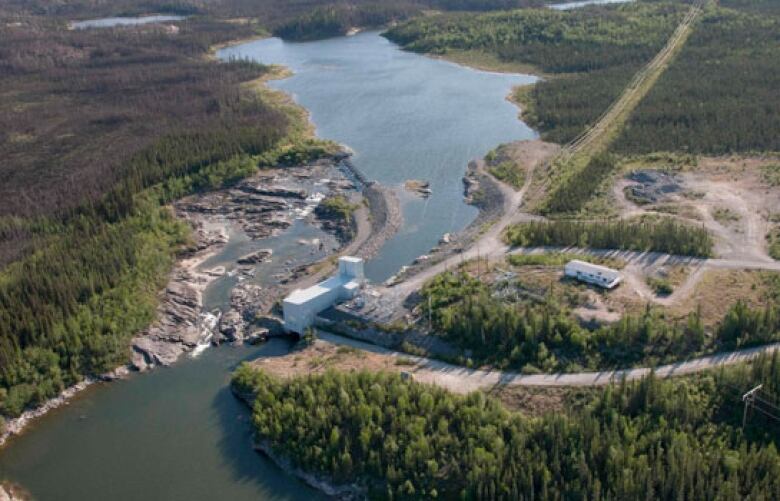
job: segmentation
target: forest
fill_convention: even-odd
[[[275,28],[273,34],[286,40],[305,41],[345,35],[353,27],[379,27],[395,22],[402,21],[420,13],[420,8],[410,4],[392,4],[378,3],[362,5],[358,7],[340,4],[317,8]]]
[[[101,0],[62,0],[55,2],[44,0],[8,0],[7,4],[15,10],[38,15],[85,17],[87,14],[96,17],[107,15],[135,15],[153,12],[186,15],[207,15],[224,18],[249,16],[262,18],[265,25],[271,27],[281,20],[288,20],[305,13],[314,8],[325,6],[337,6],[360,7],[364,5],[378,4],[377,0],[214,0],[207,2],[198,0],[118,0],[108,3]],[[433,9],[459,11],[481,11],[504,10],[531,7],[538,7],[551,3],[557,3],[559,0],[401,0],[395,3],[422,6]]]
[[[627,315],[614,324],[587,328],[572,314],[571,307],[560,298],[546,296],[542,301],[526,300],[514,301],[494,295],[490,286],[464,272],[445,272],[427,283],[421,291],[422,304],[430,304],[433,332],[472,355],[464,362],[479,365],[487,364],[529,373],[610,369],[667,363],[700,354],[764,344],[780,339],[780,312],[775,304],[768,303],[764,309],[752,309],[740,302],[729,306],[720,324],[711,329],[705,328],[697,311],[679,320],[666,317],[663,311],[648,307],[642,315]]]
[[[632,115],[613,147],[614,151],[622,153],[643,153],[655,151],[685,151],[690,153],[719,155],[739,152],[780,151],[780,99],[776,96],[780,84],[780,37],[780,9],[778,2],[763,2],[775,6],[773,11],[751,14],[725,9],[711,9],[703,16],[686,45]],[[757,10],[762,2],[740,2],[734,1],[720,4],[747,8],[749,3]]]
[[[176,197],[230,183],[258,168],[251,156],[272,150],[287,131],[290,118],[239,85],[266,73],[264,66],[240,61],[218,64],[204,59],[211,44],[254,32],[252,28],[201,19],[182,23],[176,37],[156,26],[113,31],[66,30],[56,21],[26,17],[22,28],[0,23],[0,81],[3,88],[16,90],[0,103],[0,151],[6,160],[0,168],[4,181],[0,190],[0,395],[0,414],[17,415],[28,406],[36,405],[87,375],[98,375],[128,361],[128,340],[146,327],[156,315],[157,292],[164,284],[176,253],[188,249],[188,227],[175,219],[164,205]]]
[[[358,2],[322,2],[322,5],[274,26],[273,34],[287,40],[303,41],[345,35],[353,28],[378,28],[397,23],[424,14],[425,9],[440,9],[446,11],[487,11],[512,9],[524,7],[539,7],[554,0],[402,0],[395,3],[362,1]]]
[[[528,106],[523,118],[531,125],[541,130],[543,139],[563,144],[580,133],[584,127],[593,122],[621,92],[635,72],[656,54],[681,18],[685,7],[675,3],[659,3],[649,4],[640,2],[618,6],[557,11],[548,9],[488,13],[480,15],[450,14],[417,18],[388,30],[385,36],[408,50],[438,54],[445,54],[450,51],[476,50],[495,54],[500,60],[531,65],[538,71],[554,76],[535,84],[530,90],[523,89],[521,101]]]
[[[638,219],[610,221],[582,221],[560,220],[520,223],[508,228],[504,239],[513,246],[522,247],[548,246],[569,247],[587,247],[599,249],[615,249],[639,251],[652,251],[684,256],[708,257],[712,255],[713,240],[705,228],[679,222],[672,218],[644,216]]]
[[[219,64],[207,59],[213,45],[266,33],[312,9],[311,0],[223,0],[206,4],[185,0],[162,2],[67,0],[60,2],[11,0],[0,5],[0,81],[5,97],[0,103],[0,173],[4,180],[0,188],[0,414],[16,415],[86,376],[99,374],[127,361],[129,340],[154,319],[157,291],[162,287],[176,253],[188,250],[188,228],[174,219],[164,204],[190,193],[229,184],[269,163],[289,164],[322,153],[322,145],[310,143],[281,148],[277,145],[289,130],[292,118],[240,85],[266,74],[264,66],[240,60]],[[171,28],[153,25],[105,30],[68,30],[66,21],[110,15],[133,15],[152,11],[193,16]],[[261,16],[263,25],[222,21],[216,18],[242,15]],[[441,8],[461,8],[468,4],[458,0],[431,0]],[[482,4],[485,9],[508,5],[521,6],[521,1],[498,0]],[[330,5],[336,2],[321,0],[315,5]]]
[[[616,169],[617,160],[613,154],[603,153],[590,158],[584,168],[575,171],[554,186],[540,210],[544,214],[578,213],[596,192],[604,180],[610,176]]]
[[[575,408],[533,419],[504,408],[497,400],[478,392],[463,396],[386,373],[325,373],[281,381],[245,364],[234,373],[233,386],[238,394],[254,394],[253,419],[257,439],[304,470],[328,478],[335,484],[358,483],[371,499],[655,499],[769,499],[780,492],[780,458],[777,451],[778,423],[761,412],[776,412],[775,403],[757,404],[744,431],[740,429],[742,414],[741,393],[762,382],[766,398],[777,393],[780,382],[780,357],[762,356],[751,365],[686,379],[660,380],[652,375],[640,381],[610,386]]]

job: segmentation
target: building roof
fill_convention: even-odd
[[[600,273],[606,276],[612,276],[616,277],[620,275],[619,271],[611,268],[599,265],[578,260],[573,260],[566,264],[566,268],[572,268],[576,270],[586,271],[590,273]]]
[[[329,278],[324,281],[305,289],[296,289],[285,298],[283,302],[294,304],[303,304],[317,297],[327,293],[335,289],[340,287],[352,279],[348,277],[343,277],[337,274],[336,276]]]

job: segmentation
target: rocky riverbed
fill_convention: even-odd
[[[270,264],[277,269],[273,280],[251,283],[258,266],[271,263],[275,252],[269,248],[261,248],[235,258],[236,267],[227,270],[225,266],[204,269],[204,263],[219,253],[228,241],[229,229],[242,232],[252,240],[260,242],[281,235],[298,219],[334,233],[341,231],[339,226],[320,216],[314,217],[314,210],[326,196],[343,196],[353,200],[361,199],[354,184],[342,175],[332,160],[323,160],[312,165],[263,171],[231,188],[181,200],[175,204],[176,214],[193,224],[195,239],[192,254],[178,263],[162,296],[157,321],[133,340],[132,368],[142,371],[157,365],[169,366],[185,353],[205,345],[259,340],[279,331],[278,326],[255,326],[255,317],[267,313],[285,290],[279,285],[297,274],[289,261]],[[205,312],[203,306],[203,293],[208,286],[227,273],[239,274],[239,282],[228,291],[230,307],[225,311]],[[301,244],[323,248],[321,243],[308,241]]]
[[[303,220],[306,224],[322,227],[324,222],[313,215],[314,209],[327,194],[343,194],[357,203],[362,199],[354,184],[337,167],[337,160],[327,159],[311,165],[263,171],[231,188],[182,199],[174,205],[176,215],[189,222],[193,229],[193,243],[180,257],[170,275],[169,283],[161,293],[156,321],[131,341],[131,363],[98,377],[85,379],[39,407],[6,422],[0,437],[0,447],[10,436],[20,434],[31,421],[66,403],[75,395],[94,383],[126,377],[131,370],[145,371],[157,366],[169,366],[186,353],[192,353],[211,344],[227,342],[258,342],[268,336],[281,334],[281,324],[275,317],[264,315],[295,280],[301,278],[311,263],[296,264],[287,259],[274,266],[273,279],[254,284],[246,280],[254,275],[255,267],[264,265],[272,253],[255,251],[256,258],[242,256],[247,263],[239,264],[240,256],[235,259],[236,268],[229,272],[224,266],[208,267],[203,264],[223,252],[233,234],[242,233],[252,240],[261,243],[272,237],[283,236],[296,220]],[[240,274],[238,283],[227,292],[230,307],[223,313],[219,311],[204,311],[204,293],[209,286],[229,273]],[[318,241],[299,243],[326,252]]]

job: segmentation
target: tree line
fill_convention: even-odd
[[[395,4],[391,5],[376,3],[357,6],[345,4],[330,5],[317,8],[276,27],[273,34],[286,40],[305,41],[345,35],[352,28],[377,27],[404,20],[420,13],[419,7],[409,4]]]
[[[753,14],[718,8],[709,9],[699,21],[688,41],[653,88],[638,106],[613,146],[614,151],[629,153],[642,153],[656,151],[683,151],[702,154],[723,154],[743,152],[780,150],[780,100],[776,96],[780,83],[780,67],[776,64],[780,56],[780,41],[776,35],[780,30],[780,9],[774,1],[776,10]],[[724,4],[742,6],[744,2],[720,2]],[[758,8],[762,2],[749,2]]]
[[[679,222],[670,217],[654,217],[646,216],[637,219],[610,221],[590,221],[556,220],[521,223],[512,226],[506,231],[505,240],[513,246],[522,247],[544,246],[587,247],[598,249],[617,249],[643,252],[651,251],[684,256],[707,257],[712,255],[713,240],[705,228],[686,223]]]
[[[625,5],[560,11],[548,9],[488,13],[480,15],[450,14],[417,18],[388,30],[385,36],[409,50],[442,54],[455,50],[472,50],[488,52],[507,62],[517,62],[533,66],[542,72],[566,77],[549,78],[537,83],[525,94],[523,118],[532,126],[541,130],[543,139],[563,144],[577,136],[586,126],[594,121],[620,94],[636,71],[657,53],[682,17],[685,7],[675,3],[657,3],[633,2]]]
[[[614,155],[602,153],[591,157],[585,167],[575,172],[560,182],[555,184],[541,209],[543,214],[578,213],[593,196],[601,185],[616,169],[617,160]]]
[[[643,314],[625,316],[613,324],[585,328],[574,316],[568,306],[552,297],[545,297],[541,302],[516,300],[496,297],[489,286],[464,272],[445,272],[427,283],[421,291],[423,305],[430,305],[433,331],[469,355],[463,359],[479,365],[487,364],[528,373],[561,371],[596,370],[624,368],[640,364],[669,363],[699,354],[765,344],[780,340],[780,310],[770,301],[764,308],[752,309],[742,302],[729,306],[721,322],[711,329],[706,328],[697,310],[680,320],[667,319],[662,312],[648,307]]]
[[[64,30],[58,23],[27,17],[23,29],[1,24],[0,82],[15,93],[0,105],[0,151],[3,155],[0,213],[0,414],[15,416],[29,406],[39,404],[85,376],[101,374],[129,360],[129,340],[149,325],[156,315],[157,292],[165,283],[176,253],[189,247],[189,231],[185,224],[176,220],[164,204],[189,193],[226,186],[257,170],[259,157],[271,153],[290,127],[290,117],[256,95],[241,88],[241,83],[263,75],[267,68],[246,61],[206,62],[204,56],[210,45],[252,30],[201,18],[185,22],[175,37],[154,26],[116,30]]]
[[[499,402],[478,392],[462,396],[386,373],[326,373],[281,381],[245,364],[234,373],[233,386],[237,392],[254,394],[253,419],[257,439],[305,471],[318,474],[338,484],[357,484],[373,499],[657,499],[774,498],[780,491],[780,459],[775,444],[778,437],[777,424],[759,415],[744,434],[738,427],[741,419],[741,392],[760,382],[775,390],[780,382],[780,358],[763,356],[751,366],[682,380],[661,381],[652,375],[638,382],[609,386],[578,408],[533,419],[506,410]]]

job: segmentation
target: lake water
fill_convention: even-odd
[[[553,9],[560,10],[569,10],[583,7],[591,5],[602,5],[606,4],[627,3],[634,0],[583,0],[581,1],[568,2],[557,4],[550,4],[549,7]]]
[[[0,478],[9,478],[31,491],[36,500],[66,501],[107,500],[117,501],[152,500],[267,500],[320,499],[318,493],[285,474],[251,448],[250,413],[231,393],[228,386],[231,371],[243,360],[285,354],[289,349],[288,340],[276,339],[259,347],[225,347],[205,350],[197,359],[185,357],[172,368],[135,375],[128,380],[90,387],[66,406],[50,413],[35,422],[33,428],[10,442],[0,455]]]
[[[113,17],[96,19],[73,22],[70,24],[72,28],[76,29],[99,28],[103,28],[120,26],[139,25],[144,24],[177,21],[185,19],[185,16],[169,15],[149,15],[151,16],[129,17]]]
[[[197,358],[185,357],[173,367],[135,375],[124,381],[91,387],[66,406],[38,419],[28,432],[10,441],[0,453],[0,478],[20,483],[41,501],[129,500],[317,500],[320,495],[251,450],[249,411],[231,395],[228,385],[231,372],[243,360],[288,353],[288,341],[277,339],[259,347],[225,347],[208,349]],[[430,180],[434,193],[427,202],[409,195],[402,196],[406,221],[402,230],[369,266],[372,277],[381,280],[433,246],[444,232],[456,231],[470,222],[477,212],[463,203],[461,177],[468,161],[504,141],[535,137],[534,133],[517,119],[518,110],[504,99],[512,86],[532,81],[533,77],[485,73],[402,51],[373,32],[356,36],[302,44],[289,44],[273,39],[246,44],[220,52],[221,57],[241,56],[290,66],[297,74],[273,85],[292,93],[311,112],[320,136],[345,143],[356,151],[355,163],[372,178],[396,187],[409,177]],[[275,255],[293,254],[293,241],[319,236],[296,224],[286,236],[263,244],[277,249]],[[249,243],[239,238],[206,265],[211,266],[227,262],[246,250]],[[222,305],[228,287],[220,280],[205,295],[209,307]]]
[[[365,32],[354,36],[304,43],[288,43],[274,37],[221,50],[218,55],[221,59],[248,58],[267,64],[281,64],[293,70],[294,76],[270,83],[272,87],[289,93],[310,112],[319,136],[347,145],[355,152],[353,161],[369,178],[397,188],[401,197],[405,221],[401,230],[366,267],[368,278],[383,281],[437,244],[444,233],[461,231],[476,216],[477,211],[463,202],[463,175],[470,160],[483,156],[498,144],[515,140],[537,138],[536,133],[518,119],[519,109],[505,99],[513,86],[535,82],[535,76],[488,73],[403,51],[376,32]],[[407,179],[421,179],[430,182],[433,193],[427,200],[404,192],[402,185]]]

